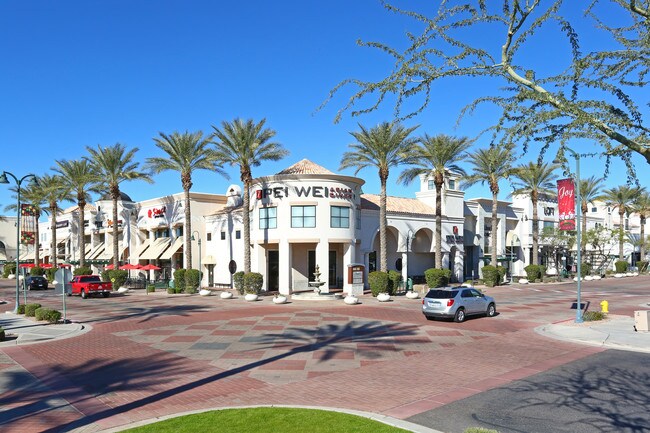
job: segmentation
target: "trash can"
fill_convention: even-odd
[[[412,278],[408,277],[406,283],[406,290],[409,291],[413,290],[413,282]]]
[[[175,288],[174,280],[170,280],[168,284],[169,288]]]

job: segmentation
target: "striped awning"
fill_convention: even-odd
[[[158,238],[151,242],[151,246],[146,250],[144,252],[139,258],[145,260],[154,260],[158,259],[161,255],[167,248],[170,244],[170,238]]]
[[[160,257],[161,260],[168,260],[182,247],[183,243],[183,238],[181,237],[177,237],[174,241],[170,248],[167,249]]]
[[[149,248],[152,242],[150,239],[146,239],[143,243],[138,246],[136,251],[136,255],[138,258],[142,258],[143,253]]]

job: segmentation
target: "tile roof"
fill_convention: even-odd
[[[277,173],[277,175],[285,175],[289,174],[293,175],[312,174],[334,174],[334,173],[319,165],[314,163],[308,159],[304,159]]]
[[[390,196],[387,196],[387,212],[401,214],[420,215],[435,216],[435,210],[431,207],[416,199]],[[370,194],[363,194],[361,197],[361,205],[362,209],[379,210],[380,199],[380,195]]]

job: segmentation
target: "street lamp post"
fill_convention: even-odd
[[[580,155],[576,152],[569,148],[564,149],[569,152],[576,160],[576,184],[575,188],[576,192],[576,221],[577,251],[577,288],[576,311],[576,316],[575,323],[582,323],[583,321],[581,307],[581,259],[581,208],[580,175]]]
[[[17,233],[16,238],[17,243],[16,246],[16,268],[15,272],[16,280],[16,294],[14,313],[17,314],[18,312],[20,300],[19,299],[19,279],[20,249],[20,220],[21,212],[20,203],[21,199],[20,197],[21,185],[23,181],[29,178],[37,179],[34,174],[28,174],[19,179],[16,176],[9,172],[3,171],[2,175],[0,175],[0,184],[10,184],[9,180],[7,179],[7,175],[13,178],[17,187],[17,216],[16,229]]]
[[[199,275],[199,290],[201,287],[202,278],[201,259],[201,240],[200,235],[198,231],[194,231],[191,236],[191,240],[197,240],[198,238],[198,249],[199,255],[198,259]],[[197,234],[196,239],[194,235],[194,234]]]

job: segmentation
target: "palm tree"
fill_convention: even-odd
[[[554,173],[558,166],[541,162],[534,163],[529,161],[529,163],[520,165],[514,169],[512,175],[516,179],[513,183],[514,188],[513,195],[524,195],[529,196],[532,204],[532,264],[538,265],[539,226],[538,211],[538,203],[541,195],[550,196],[555,196],[555,182],[558,176]]]
[[[138,148],[134,148],[127,151],[124,145],[118,143],[109,147],[101,147],[99,144],[96,148],[86,147],[91,157],[85,157],[91,164],[93,169],[101,178],[101,183],[100,188],[108,192],[112,200],[113,207],[112,211],[113,253],[113,268],[118,270],[119,262],[118,216],[118,201],[121,197],[120,188],[120,183],[126,181],[139,180],[143,180],[149,183],[153,182],[149,174],[139,171],[139,163],[133,161]]]
[[[192,175],[195,170],[203,169],[223,173],[216,164],[215,154],[209,147],[210,140],[204,137],[201,131],[191,133],[187,131],[183,133],[174,132],[169,135],[160,132],[158,138],[154,138],[155,144],[167,155],[163,157],[155,157],[147,158],[146,166],[155,173],[171,170],[179,172],[184,193],[184,211],[185,215],[184,242],[185,269],[191,269],[192,265],[191,243],[192,229],[191,223],[190,192],[192,185]]]
[[[472,143],[467,137],[456,138],[442,134],[432,137],[426,133],[413,148],[405,163],[414,166],[403,171],[397,179],[407,185],[420,175],[426,175],[432,178],[435,186],[436,196],[436,229],[435,252],[435,268],[442,269],[442,189],[445,179],[450,172],[466,176],[465,171],[459,164]]]
[[[618,209],[619,217],[619,260],[624,260],[624,240],[625,222],[624,218],[626,213],[629,214],[632,210],[633,204],[636,198],[639,194],[639,188],[623,185],[606,190],[603,192],[602,199],[612,210]]]
[[[79,209],[78,220],[78,238],[77,240],[80,253],[80,266],[85,267],[85,243],[84,234],[85,230],[84,225],[85,207],[87,203],[91,198],[89,193],[98,191],[96,187],[99,181],[98,177],[87,160],[82,159],[80,160],[56,160],[56,166],[52,169],[60,175],[64,182],[65,189],[71,192],[75,197]]]
[[[39,247],[40,241],[40,233],[38,221],[44,210],[44,206],[46,203],[43,193],[39,183],[33,181],[22,187],[20,191],[22,199],[22,203],[26,205],[29,204],[33,213],[35,218],[34,235],[34,257],[33,262],[35,266],[40,266],[40,251]],[[22,210],[17,210],[17,204],[12,204],[5,207],[5,211],[12,211],[17,213],[22,216]],[[17,186],[10,189],[17,194]],[[21,227],[21,231],[25,231],[25,227]]]
[[[588,177],[590,178],[580,180],[580,186],[581,206],[582,216],[581,225],[582,233],[586,233],[587,229],[587,213],[589,204],[595,202],[600,198],[603,185],[603,178],[598,178],[594,176]],[[581,244],[583,259],[586,252],[586,240],[583,236]]]
[[[404,163],[416,142],[416,138],[408,137],[418,126],[407,128],[396,122],[383,122],[375,127],[368,129],[359,124],[360,131],[350,133],[358,142],[349,146],[352,150],[344,153],[341,160],[340,170],[356,166],[355,174],[365,167],[377,167],[381,185],[380,202],[380,219],[379,223],[380,245],[380,271],[387,272],[387,257],[386,234],[387,229],[386,206],[386,186],[389,175],[390,169]]]
[[[250,188],[253,180],[251,168],[260,166],[263,161],[279,161],[290,153],[278,143],[270,141],[277,133],[273,130],[265,127],[266,118],[257,123],[251,119],[244,121],[238,118],[231,122],[223,121],[220,129],[213,125],[214,132],[212,136],[216,149],[216,157],[221,165],[239,166],[240,172],[240,178],[244,186],[243,207],[242,215],[244,232],[244,272],[251,272],[250,243]]]
[[[646,219],[649,214],[650,216],[650,193],[643,187],[639,192],[639,194],[632,206],[632,211],[639,214],[640,220],[640,260],[645,261],[646,248],[645,227]]]
[[[513,150],[510,146],[504,147],[498,147],[494,146],[486,149],[480,149],[476,152],[468,155],[469,161],[474,167],[474,172],[466,178],[465,185],[470,186],[480,182],[482,184],[488,184],[492,195],[491,230],[491,264],[497,266],[497,216],[498,202],[497,198],[499,191],[499,181],[508,179],[512,173]]]
[[[43,194],[48,206],[44,210],[50,214],[51,218],[51,241],[50,246],[51,262],[55,267],[58,265],[57,248],[57,240],[56,231],[57,217],[60,210],[58,204],[62,201],[72,201],[73,197],[61,176],[46,174],[39,178],[39,185],[43,190]]]

